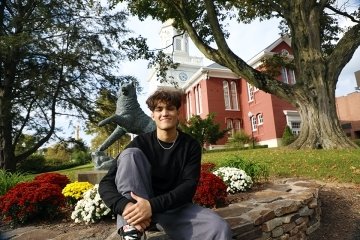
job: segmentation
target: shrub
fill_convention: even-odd
[[[251,188],[253,183],[251,177],[246,174],[246,172],[240,169],[231,167],[221,167],[213,173],[215,174],[215,175],[220,177],[224,182],[227,186],[227,192],[231,193],[232,194],[240,192],[243,192]]]
[[[62,189],[70,182],[69,178],[65,175],[64,175],[57,173],[42,173],[44,174],[37,175],[34,179],[34,181],[41,182],[49,183],[57,185]]]
[[[250,161],[245,161],[238,156],[234,156],[227,159],[219,166],[222,167],[232,167],[244,170],[251,178],[253,182],[258,182],[262,180],[267,181],[269,176],[269,170],[267,166],[263,164]]]
[[[98,184],[95,185],[95,186],[84,193],[83,199],[79,200],[76,204],[75,209],[71,214],[71,218],[77,223],[83,222],[87,224],[89,223],[93,223],[101,219],[106,216],[110,215],[111,211],[104,203],[100,197],[99,193],[98,192]]]
[[[89,152],[81,151],[76,151],[71,154],[71,158],[72,162],[78,163],[79,164],[83,164],[87,163],[91,161],[91,154]]]
[[[251,136],[247,135],[244,131],[239,131],[241,132],[236,132],[231,136],[233,137],[229,138],[226,144],[227,147],[232,148],[243,148],[245,144],[249,144],[250,143],[252,139]]]
[[[5,194],[7,191],[20,182],[22,182],[26,180],[26,177],[20,173],[14,173],[8,172],[4,170],[0,170],[0,196]]]
[[[225,184],[222,180],[222,179],[212,173],[208,172],[202,171],[195,195],[194,194],[193,201],[196,203],[203,206],[211,208],[220,206],[226,203],[227,193],[226,189],[227,189],[226,185]]]
[[[33,154],[24,160],[20,162],[17,166],[18,170],[22,172],[24,172],[37,173],[42,172],[45,167],[45,163],[46,161],[44,156],[39,154]]]
[[[17,184],[4,195],[0,197],[0,214],[5,222],[9,222],[13,224],[27,222],[32,219],[39,218],[48,219],[54,217],[59,213],[59,209],[65,204],[65,199],[61,192],[61,188],[57,185],[49,183],[32,181],[33,182],[26,182]]]
[[[287,124],[286,126],[283,133],[282,137],[281,142],[283,146],[286,146],[290,144],[295,141],[296,137],[293,133],[291,129]]]
[[[71,204],[75,204],[76,202],[82,198],[83,198],[83,194],[88,190],[92,188],[93,188],[94,185],[88,182],[80,182],[76,181],[68,184],[63,188],[62,193],[70,202]]]

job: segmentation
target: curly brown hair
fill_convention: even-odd
[[[175,106],[177,110],[178,109],[180,108],[181,104],[182,94],[181,90],[174,88],[166,87],[168,88],[160,88],[153,93],[146,101],[146,103],[148,107],[153,112],[159,102],[165,103],[168,106]]]

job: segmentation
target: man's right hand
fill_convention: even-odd
[[[151,217],[146,219],[145,219],[140,222],[135,224],[135,225],[128,223],[131,225],[135,227],[138,231],[143,232],[145,231],[148,226],[150,226],[151,221]],[[129,212],[125,210],[128,209],[135,204],[131,202],[127,204],[124,209],[124,212]],[[123,216],[124,218],[124,215]]]

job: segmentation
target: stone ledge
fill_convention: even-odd
[[[242,240],[303,240],[308,239],[308,235],[320,227],[320,217],[321,211],[320,206],[319,193],[318,195],[320,185],[312,181],[293,179],[286,179],[272,184],[265,190],[257,192],[251,194],[248,200],[232,204],[228,207],[217,209],[216,212],[230,223],[233,233],[233,239]],[[149,232],[147,240],[171,240],[162,232]]]

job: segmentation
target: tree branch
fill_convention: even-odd
[[[225,52],[231,51],[228,46],[225,38],[219,23],[217,16],[218,15],[215,9],[214,2],[211,0],[204,0],[207,13],[209,23],[216,43],[220,51],[220,53]]]
[[[338,80],[338,77],[345,66],[352,58],[354,53],[360,45],[360,23],[350,28],[346,33],[345,33],[343,37],[338,43],[332,53],[328,59],[328,79],[335,79],[334,86],[335,87]]]
[[[326,8],[327,8],[338,14],[348,18],[353,22],[358,23],[360,23],[360,20],[357,19],[348,13],[346,12],[341,11],[328,4],[327,3]]]

